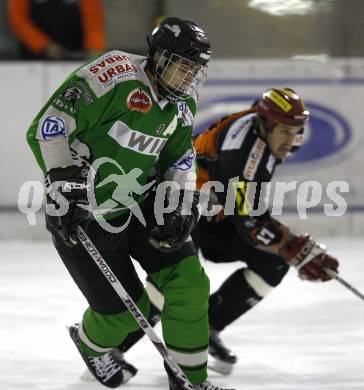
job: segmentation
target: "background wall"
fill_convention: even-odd
[[[141,53],[145,53],[146,35],[150,33],[158,15],[171,15],[192,20],[200,24],[208,33],[211,39],[215,58],[258,58],[302,56],[364,57],[364,31],[362,27],[364,23],[364,1],[360,0],[196,0],[103,0],[105,14],[107,43],[107,47],[135,51]],[[0,0],[0,58],[15,58],[15,42],[7,26],[6,4],[7,0]]]
[[[312,115],[307,131],[305,144],[291,161],[278,169],[276,179],[301,183],[306,180],[317,181],[322,185],[324,195],[321,202],[308,211],[308,219],[302,221],[297,214],[297,204],[302,206],[302,201],[297,202],[298,192],[293,190],[285,198],[285,219],[299,230],[307,230],[313,233],[329,235],[361,235],[364,231],[362,220],[364,208],[362,180],[364,135],[362,129],[362,115],[361,104],[364,94],[364,60],[345,59],[321,62],[289,60],[214,60],[210,66],[208,81],[201,91],[199,112],[196,122],[196,130],[203,128],[219,117],[249,106],[264,90],[272,86],[281,87],[289,86],[295,89],[303,96]],[[56,87],[77,64],[66,63],[58,64],[6,62],[0,65],[0,80],[4,100],[0,108],[1,129],[4,133],[0,147],[0,211],[0,228],[0,238],[15,234],[41,237],[45,234],[41,227],[43,218],[40,213],[37,218],[37,226],[29,226],[24,215],[16,213],[5,214],[17,209],[19,188],[25,181],[34,180],[42,181],[41,173],[25,141],[25,133],[32,119]],[[348,205],[345,215],[338,217],[324,217],[323,212],[323,203],[332,203],[325,193],[327,184],[332,181],[346,181],[351,191],[342,194]],[[15,228],[8,228],[13,223]]]
[[[220,116],[248,106],[265,88],[291,86],[303,95],[312,114],[304,146],[291,160],[277,171],[277,180],[302,182],[309,179],[319,182],[324,192],[323,200],[311,209],[306,220],[297,218],[297,209],[303,202],[297,190],[286,193],[284,218],[299,229],[327,235],[361,235],[364,230],[363,194],[361,177],[364,161],[361,152],[363,140],[361,104],[364,94],[364,0],[198,0],[103,0],[107,46],[142,54],[146,51],[146,38],[160,16],[171,15],[195,21],[205,29],[212,41],[213,57],[209,72],[209,80],[201,92],[200,110],[196,122],[196,129],[202,128]],[[42,180],[40,172],[25,141],[25,132],[33,118],[55,88],[78,63],[65,63],[17,62],[16,42],[8,26],[6,10],[7,0],[0,0],[0,82],[1,88],[0,125],[4,135],[0,144],[0,238],[13,236],[44,237],[43,218],[39,214],[36,227],[27,225],[24,215],[14,212],[17,208],[19,188],[27,180]],[[330,201],[325,193],[328,183],[334,180],[346,181],[351,190],[343,195],[348,207],[344,217],[323,217],[324,204]]]

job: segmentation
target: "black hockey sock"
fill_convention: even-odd
[[[246,280],[244,274],[243,269],[239,269],[231,275],[228,278],[214,294],[210,295],[209,302],[209,321],[211,327],[219,331],[223,330],[227,325],[231,323],[236,319],[249,310],[262,299],[254,290]]]
[[[127,351],[139,341],[145,334],[143,330],[139,329],[129,334],[128,335],[122,343],[118,347],[119,350],[123,352]],[[159,322],[161,315],[161,313],[159,309],[151,302],[150,303],[150,312],[148,318],[147,318],[150,325],[153,327]]]

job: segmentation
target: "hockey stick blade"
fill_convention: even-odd
[[[128,309],[139,325],[155,346],[179,384],[183,390],[192,390],[194,389],[192,385],[181,369],[173,359],[162,341],[155,332],[143,314],[139,309],[105,261],[93,243],[80,225],[77,229],[77,236],[79,240],[111,285],[117,294]]]
[[[328,267],[322,266],[323,270],[327,273],[327,275],[334,279],[341,284],[350,291],[364,301],[364,294],[363,294],[358,290],[351,285],[342,278],[341,278],[337,272]]]

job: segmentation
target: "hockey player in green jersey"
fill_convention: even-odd
[[[92,374],[105,386],[116,387],[130,379],[137,371],[112,352],[138,325],[77,239],[75,230],[81,224],[109,266],[145,315],[150,314],[148,297],[135,271],[130,257],[136,259],[163,293],[166,301],[162,315],[163,336],[170,353],[197,390],[220,390],[207,381],[208,313],[209,281],[197,258],[193,244],[187,239],[198,218],[197,204],[193,200],[190,215],[182,213],[181,201],[196,179],[194,151],[191,140],[192,125],[196,110],[197,91],[206,77],[207,64],[211,54],[209,41],[203,30],[193,23],[175,18],[166,18],[153,32],[148,42],[149,48],[147,58],[120,51],[111,51],[79,68],[69,76],[36,117],[27,133],[28,142],[45,176],[47,206],[46,221],[55,246],[67,269],[89,303],[81,322],[70,327],[70,334]],[[147,179],[154,169],[159,179],[173,181],[181,190],[176,209],[164,215],[164,224],[157,224],[152,217],[153,204],[147,194],[151,184]],[[159,251],[150,244],[150,238],[167,244],[172,249],[168,252]],[[170,389],[180,389],[179,384],[169,377]],[[98,218],[89,220],[90,210],[97,214]]]

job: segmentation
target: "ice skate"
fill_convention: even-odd
[[[123,384],[124,384],[130,380],[137,372],[137,370],[134,366],[129,363],[124,359],[124,355],[120,350],[116,349],[114,349],[114,350],[110,352],[116,360],[118,360],[119,364],[122,366],[122,370],[124,370],[124,379],[122,383]],[[87,368],[81,376],[82,381],[88,382],[92,382],[96,381],[96,380],[94,376]]]
[[[209,359],[208,368],[219,373],[226,375],[230,374],[232,372],[234,364],[237,362],[237,356],[229,349],[225,346],[221,339],[217,330],[210,328],[209,341],[209,353],[214,359]]]
[[[69,331],[70,335],[87,366],[89,371],[89,375],[83,374],[82,379],[86,381],[91,381],[92,376],[106,387],[115,388],[125,383],[136,374],[137,369],[124,360],[122,355],[117,349],[98,357],[89,356],[79,348],[78,343],[79,338],[78,333],[78,324],[75,324],[69,327]]]

